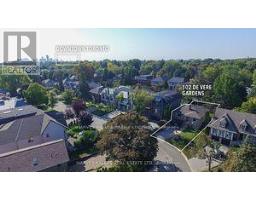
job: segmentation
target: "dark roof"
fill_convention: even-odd
[[[174,96],[178,94],[178,92],[171,90],[163,90],[165,91],[161,91],[155,94],[157,95],[155,96],[168,97],[166,96],[170,97]]]
[[[94,88],[89,91],[90,93],[95,94],[100,94],[101,90],[102,92],[103,86],[99,86],[99,87]]]
[[[0,171],[3,172],[9,171],[14,172],[31,172],[40,171],[68,162],[69,158],[68,154],[64,140],[56,140],[33,146],[10,152],[2,154],[0,154]]]
[[[135,80],[142,80],[146,81],[147,80],[151,80],[153,77],[153,75],[138,75],[140,76],[135,76]]]
[[[19,107],[27,105],[26,104],[26,103],[24,99],[20,98],[21,99],[16,99],[15,106],[15,107]]]
[[[16,119],[18,119],[23,117],[32,116],[41,113],[43,113],[44,112],[38,109],[33,106],[29,105],[24,105],[26,106],[22,106],[15,108],[14,108],[3,110],[0,111],[0,125],[6,123],[7,123]]]
[[[164,81],[162,77],[157,77],[151,80],[151,84],[164,84]]]
[[[65,121],[64,113],[56,111],[49,111],[45,113],[51,117],[64,126],[67,126],[66,119]]]
[[[250,134],[255,134],[256,122],[256,115],[248,113],[240,112],[235,111],[221,108],[216,108],[215,114],[213,120],[209,126],[210,127],[216,128],[218,129],[230,131],[238,133],[239,132],[244,132]],[[245,124],[247,126],[245,131],[241,129],[241,124]],[[221,126],[221,122],[225,123],[225,126]]]
[[[91,82],[87,82],[88,85],[90,89],[92,89],[97,88],[101,86],[100,84],[93,81],[89,81]]]
[[[203,106],[188,104],[190,105],[185,105],[180,108],[179,110],[181,113],[183,115],[187,117],[196,119],[200,119],[205,116],[205,115],[209,110]]]
[[[172,77],[172,78],[168,80],[168,82],[181,83],[182,83],[184,82],[184,78],[182,77]]]
[[[163,100],[164,102],[168,103],[172,103],[172,102],[177,100],[181,100],[181,96],[178,92],[169,90],[164,90],[166,91],[162,91],[155,94],[154,100],[158,102]]]

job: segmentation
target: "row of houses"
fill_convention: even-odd
[[[157,77],[154,78],[153,75],[138,75],[140,76],[135,76],[135,81],[140,84],[145,85],[151,85],[153,89],[157,89],[163,86],[167,83],[168,85],[169,90],[174,90],[179,86],[183,84],[184,84],[184,78],[182,77],[173,77],[170,79],[169,80],[167,76]]]
[[[27,171],[31,172],[36,171],[65,171],[69,160],[69,156],[68,152],[69,144],[67,141],[67,136],[65,132],[66,127],[65,120],[58,120],[62,118],[56,113],[46,113],[30,105],[24,105],[17,107],[0,110],[0,171],[4,172],[7,171]]]
[[[113,106],[120,110],[125,111],[131,110],[133,107],[132,93],[132,88],[129,86],[121,86],[113,88],[104,88],[103,86],[99,86],[101,87],[94,88],[90,90],[90,93],[93,100],[94,101],[98,103],[102,103]],[[145,109],[145,110],[144,114],[150,118],[152,119],[159,120],[163,119],[166,115],[166,113],[164,112],[174,109],[180,105],[181,100],[181,96],[178,92],[171,90],[163,90],[165,91],[157,92],[152,94],[153,98],[153,100]]]
[[[246,139],[247,139],[251,142],[256,144],[256,114],[235,111],[227,109],[221,108],[216,108],[213,116],[210,122],[207,126],[209,129],[209,134],[211,138],[220,142],[225,145],[238,145]],[[185,105],[178,109],[174,113],[174,121],[178,123],[179,121],[179,126],[186,128],[191,128],[197,130],[201,128],[210,110],[204,106],[200,105],[196,105],[188,104],[190,105]]]

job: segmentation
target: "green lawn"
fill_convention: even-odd
[[[186,147],[184,146],[189,143],[196,135],[197,133],[198,135],[198,132],[191,130],[187,129],[183,131],[176,137],[176,138],[168,140],[168,142],[174,145],[180,149],[180,150],[184,148],[182,147]]]
[[[197,157],[200,156],[204,147],[205,146],[210,143],[210,140],[207,135],[208,134],[202,133],[197,137],[185,148],[183,152],[187,157],[188,159],[193,157]],[[199,132],[197,132],[189,130],[184,130],[179,136],[178,138],[169,140],[168,142],[174,145],[180,149],[180,150],[184,148]]]

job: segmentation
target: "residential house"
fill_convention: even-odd
[[[184,83],[184,78],[180,77],[173,77],[167,81],[169,89],[172,90],[176,90],[176,88]]]
[[[43,113],[38,113],[40,114],[29,116],[25,116],[0,125],[0,171],[39,171],[52,169],[53,166],[57,169],[64,169],[63,166],[65,166],[69,159],[67,151],[66,144],[67,137],[65,131],[66,127],[58,122],[54,119],[48,115]]]
[[[101,92],[100,93],[100,100],[101,102],[106,104],[111,105],[121,110],[128,110],[132,108],[132,105],[131,90],[129,86],[118,86],[120,87],[112,88],[103,88]]]
[[[0,172],[27,172],[48,171],[65,171],[67,167],[67,164],[69,160],[69,156],[66,148],[64,140],[53,140],[55,141],[50,141],[36,145],[31,146],[24,148],[0,154]]]
[[[252,142],[256,143],[256,115],[248,113],[240,112],[235,111],[221,108],[217,108],[215,112],[214,116],[211,122],[208,126],[210,129],[210,134],[211,138],[219,141],[224,144],[229,145],[238,144],[242,142],[248,136],[249,136]]]
[[[78,89],[79,85],[79,81],[78,81],[72,76],[70,77],[68,77],[63,80],[63,85],[65,89],[69,89],[74,90]]]
[[[163,86],[164,86],[165,82],[163,78],[161,77],[157,77],[151,80],[151,85],[154,90],[158,90],[159,89]]]
[[[19,98],[13,97],[14,98],[7,97],[1,100],[0,101],[0,111],[2,110],[13,109],[11,108],[16,108],[26,105],[26,103],[24,99],[23,98]]]
[[[120,86],[116,88],[116,101],[117,107],[119,110],[126,111],[131,109],[132,108],[132,104],[131,89],[129,86]]]
[[[4,98],[9,97],[9,92],[6,90],[2,88],[0,88],[0,99]]]
[[[101,86],[102,85],[94,81],[88,81],[87,83],[89,87],[89,89],[92,89],[97,88]]]
[[[146,108],[145,113],[147,117],[157,120],[161,120],[165,118],[170,118],[171,111],[179,106],[181,101],[181,95],[178,93],[174,91],[166,90],[167,91],[162,91],[155,94],[152,103]]]
[[[92,88],[89,92],[93,101],[97,103],[100,103],[101,101],[101,93],[104,88],[103,86],[98,86],[100,87]]]
[[[58,85],[59,84],[55,81],[50,79],[46,79],[42,81],[42,85],[47,88],[53,88],[53,87]]]
[[[140,76],[135,76],[135,81],[140,84],[145,85],[150,85],[151,83],[152,78],[153,80],[153,75],[138,75]]]
[[[185,105],[173,112],[173,119],[175,123],[178,123],[180,127],[185,128],[190,128],[196,130],[200,129],[204,122],[208,113],[209,113],[209,109],[201,105],[197,105],[189,104],[190,105]]]

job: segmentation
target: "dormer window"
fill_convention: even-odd
[[[224,116],[220,121],[220,126],[223,128],[225,128],[227,124],[227,120]]]
[[[243,131],[245,131],[247,127],[247,122],[248,121],[244,120],[242,121],[241,121],[240,125],[240,129]]]

